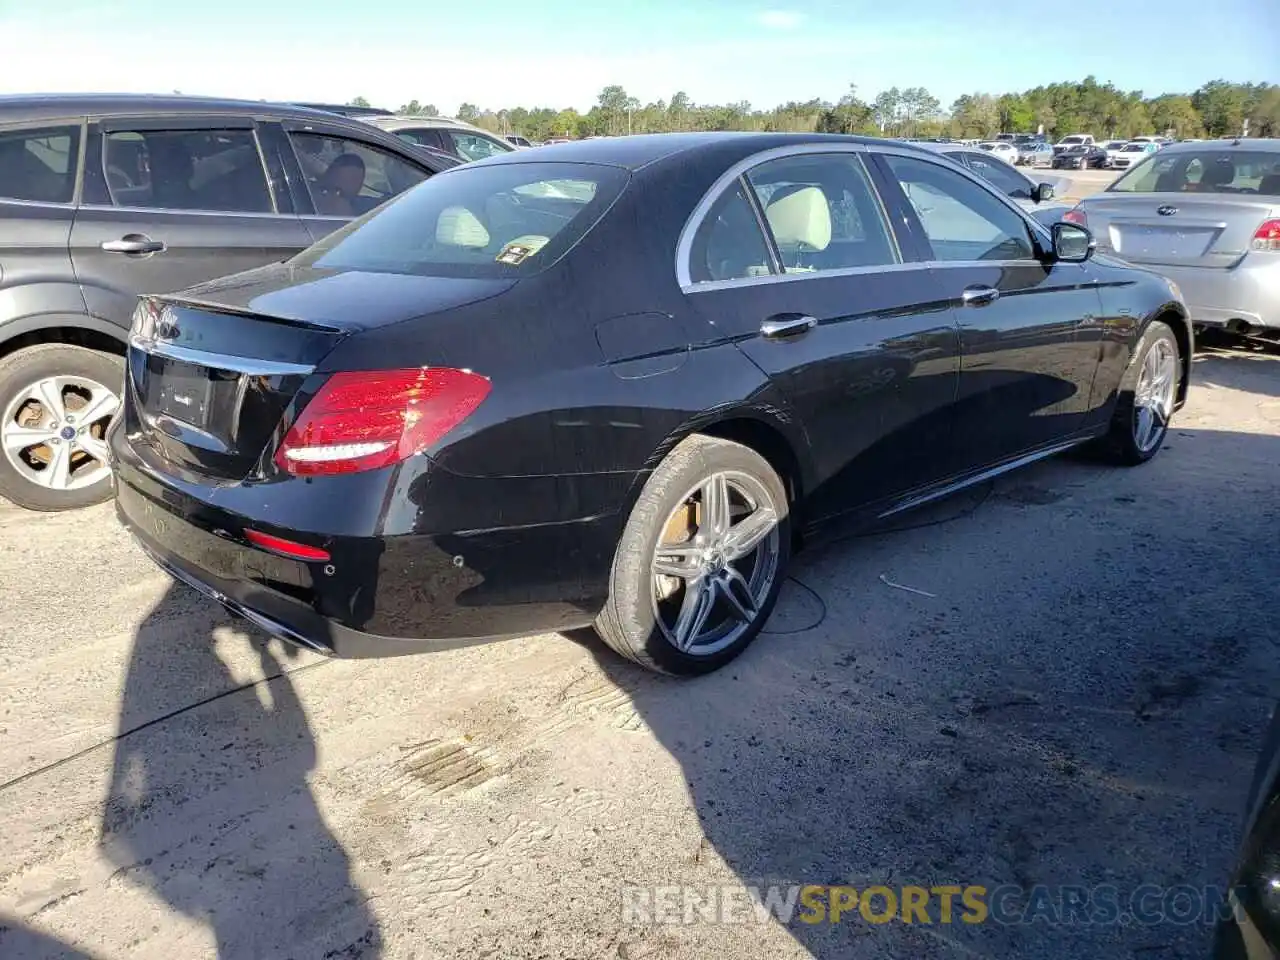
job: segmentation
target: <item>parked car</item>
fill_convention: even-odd
[[[1225,911],[1216,931],[1213,960],[1271,960],[1280,954],[1280,707],[1274,711],[1255,769],[1245,807],[1244,836],[1234,864]]]
[[[1053,148],[1047,141],[1040,139],[1035,139],[1017,145],[1017,164],[1034,167],[1042,166],[1052,166]]]
[[[1095,140],[1093,136],[1088,134],[1073,134],[1062,137],[1053,147],[1055,156],[1072,148],[1082,146],[1091,146],[1095,145]]]
[[[1243,139],[1229,142],[1211,141],[1173,144],[1147,156],[1100,193],[1081,202],[1067,218],[1092,228],[1102,248],[1128,261],[1148,266],[1178,282],[1195,323],[1243,333],[1280,328],[1280,139]]]
[[[528,139],[519,135],[508,135],[504,137],[507,142],[518,148],[530,148],[535,145]]]
[[[1012,164],[1016,162],[1018,155],[1017,147],[1011,141],[986,141],[978,144],[978,149],[989,153],[1007,163]]]
[[[1108,153],[1102,147],[1092,144],[1075,144],[1059,150],[1055,145],[1055,153],[1051,165],[1053,169],[1078,169],[1082,170],[1090,168],[1101,169],[1108,164]]]
[[[978,174],[1046,226],[1058,221],[1073,208],[1070,204],[1050,202],[1059,194],[1064,194],[1070,185],[1062,178],[1052,177],[1046,181],[1037,182],[989,152],[985,152],[955,144],[928,144],[927,148],[948,157]]]
[[[511,153],[438,176],[290,260],[141,302],[134,318],[123,411],[109,430],[120,518],[165,569],[280,637],[341,656],[403,653],[490,638],[593,626],[618,652],[658,671],[703,674],[737,657],[768,620],[795,545],[848,525],[875,521],[1093,439],[1118,463],[1136,465],[1154,458],[1186,391],[1192,343],[1183,308],[1168,281],[1094,253],[1089,231],[1068,223],[1043,227],[977,175],[927,150],[885,140],[808,134],[674,134],[605,139]]]
[[[513,152],[517,148],[503,139],[479,127],[449,118],[398,115],[389,117],[370,117],[368,122],[409,142],[443,151],[465,162]]]
[[[1113,155],[1108,153],[1108,167],[1115,169],[1126,169],[1132,166],[1144,158],[1160,149],[1159,145],[1153,141],[1134,141],[1123,146],[1119,152]]]
[[[117,408],[129,326],[138,294],[170,291],[235,271],[292,256],[330,231],[456,160],[435,157],[360,122],[304,108],[185,97],[107,96],[0,96],[0,447],[0,495],[25,508],[55,510],[88,505],[111,496],[103,434],[107,421]]]
[[[1108,165],[1113,160],[1120,155],[1126,145],[1130,141],[1122,140],[1112,140],[1101,143],[1100,146],[1107,152],[1108,160]]]

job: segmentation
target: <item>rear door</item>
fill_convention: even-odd
[[[1235,266],[1249,251],[1255,234],[1263,222],[1280,214],[1280,152],[1238,150],[1229,147],[1155,152],[1103,192],[1083,202],[1082,208],[1101,249],[1134,263],[1160,267],[1195,267],[1225,269]]]
[[[296,174],[290,181],[296,184],[294,198],[312,241],[318,240],[427,178],[434,172],[407,152],[396,152],[373,137],[365,138],[345,127],[309,121],[284,123],[290,151],[287,161]]]
[[[732,339],[779,387],[806,431],[819,480],[806,499],[811,518],[817,521],[942,479],[955,468],[949,445],[958,376],[958,332],[935,273],[900,247],[866,165],[864,151],[825,147],[790,150],[738,166],[706,211],[683,256],[681,282],[692,308],[721,336]]]
[[[895,188],[893,202],[899,206],[941,286],[941,300],[954,308],[960,326],[961,370],[955,423],[965,470],[977,470],[1066,439],[1083,427],[1099,358],[1092,328],[1102,302],[1087,264],[1056,262],[1046,254],[1047,239],[1024,215],[980,181],[931,157],[883,150],[874,156]]]
[[[83,194],[71,233],[71,256],[90,313],[127,326],[138,294],[173,292],[193,284],[287,258],[310,244],[310,236],[292,210],[291,201],[270,183],[254,119],[222,117],[116,117],[89,124]]]

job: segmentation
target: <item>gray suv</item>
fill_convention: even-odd
[[[456,160],[419,147],[362,122],[299,107],[186,97],[116,96],[0,96],[0,495],[29,509],[58,510],[83,506],[108,498],[111,484],[102,433],[119,404],[125,350],[136,296],[180,289],[202,281],[288,258],[335,229],[423,179],[457,164]]]

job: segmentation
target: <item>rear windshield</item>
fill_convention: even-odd
[[[299,254],[294,263],[320,268],[449,277],[483,278],[531,276],[551,265],[596,224],[627,183],[628,173],[621,168],[592,164],[542,162],[466,165],[435,176]]]
[[[1065,136],[1060,142],[1064,144],[1083,144],[1084,142],[1082,136]]]
[[[1206,148],[1202,150],[1153,153],[1110,186],[1109,191],[1138,193],[1171,192],[1280,196],[1280,152]]]

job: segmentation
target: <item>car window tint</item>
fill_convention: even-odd
[[[395,131],[397,136],[407,142],[437,149],[448,149],[449,145],[442,141],[437,131],[426,128],[421,129],[401,130]]]
[[[457,154],[465,160],[477,160],[510,152],[515,149],[509,145],[503,145],[482,136],[458,131],[449,130],[445,133],[452,141]]]
[[[115,206],[210,211],[265,213],[274,210],[256,138],[251,130],[110,131],[104,139],[103,158],[104,173],[111,201]]]
[[[79,150],[79,127],[60,127],[16,131],[0,134],[0,198],[52,203],[70,203],[74,192],[76,164]]]
[[[937,259],[947,261],[1028,259],[1034,257],[1034,248],[1028,227],[1020,216],[988,191],[959,173],[937,164],[906,157],[890,155],[886,159],[917,215]]]
[[[290,136],[318,215],[350,218],[363,215],[426,178],[427,171],[388,151],[348,138],[319,134],[292,132]]]
[[[966,158],[971,169],[992,184],[1005,195],[1015,199],[1031,199],[1030,185],[1026,178],[993,158],[979,154],[967,153]]]
[[[692,243],[690,258],[690,277],[694,283],[768,275],[772,273],[767,242],[739,180],[733,187],[722,193],[702,221]]]
[[[880,204],[860,159],[852,154],[806,154],[766,162],[748,172],[748,179],[758,197],[786,272],[807,272],[898,263],[899,257]]]
[[[625,186],[629,175],[617,166],[538,162],[484,166],[461,165],[444,176],[434,177],[368,216],[337,231],[300,255],[294,262],[307,266],[444,277],[517,278],[534,274],[552,264],[593,227]]]
[[[1270,196],[1280,193],[1280,152],[1225,149],[1152,153],[1109,187],[1112,192],[1180,192]]]

